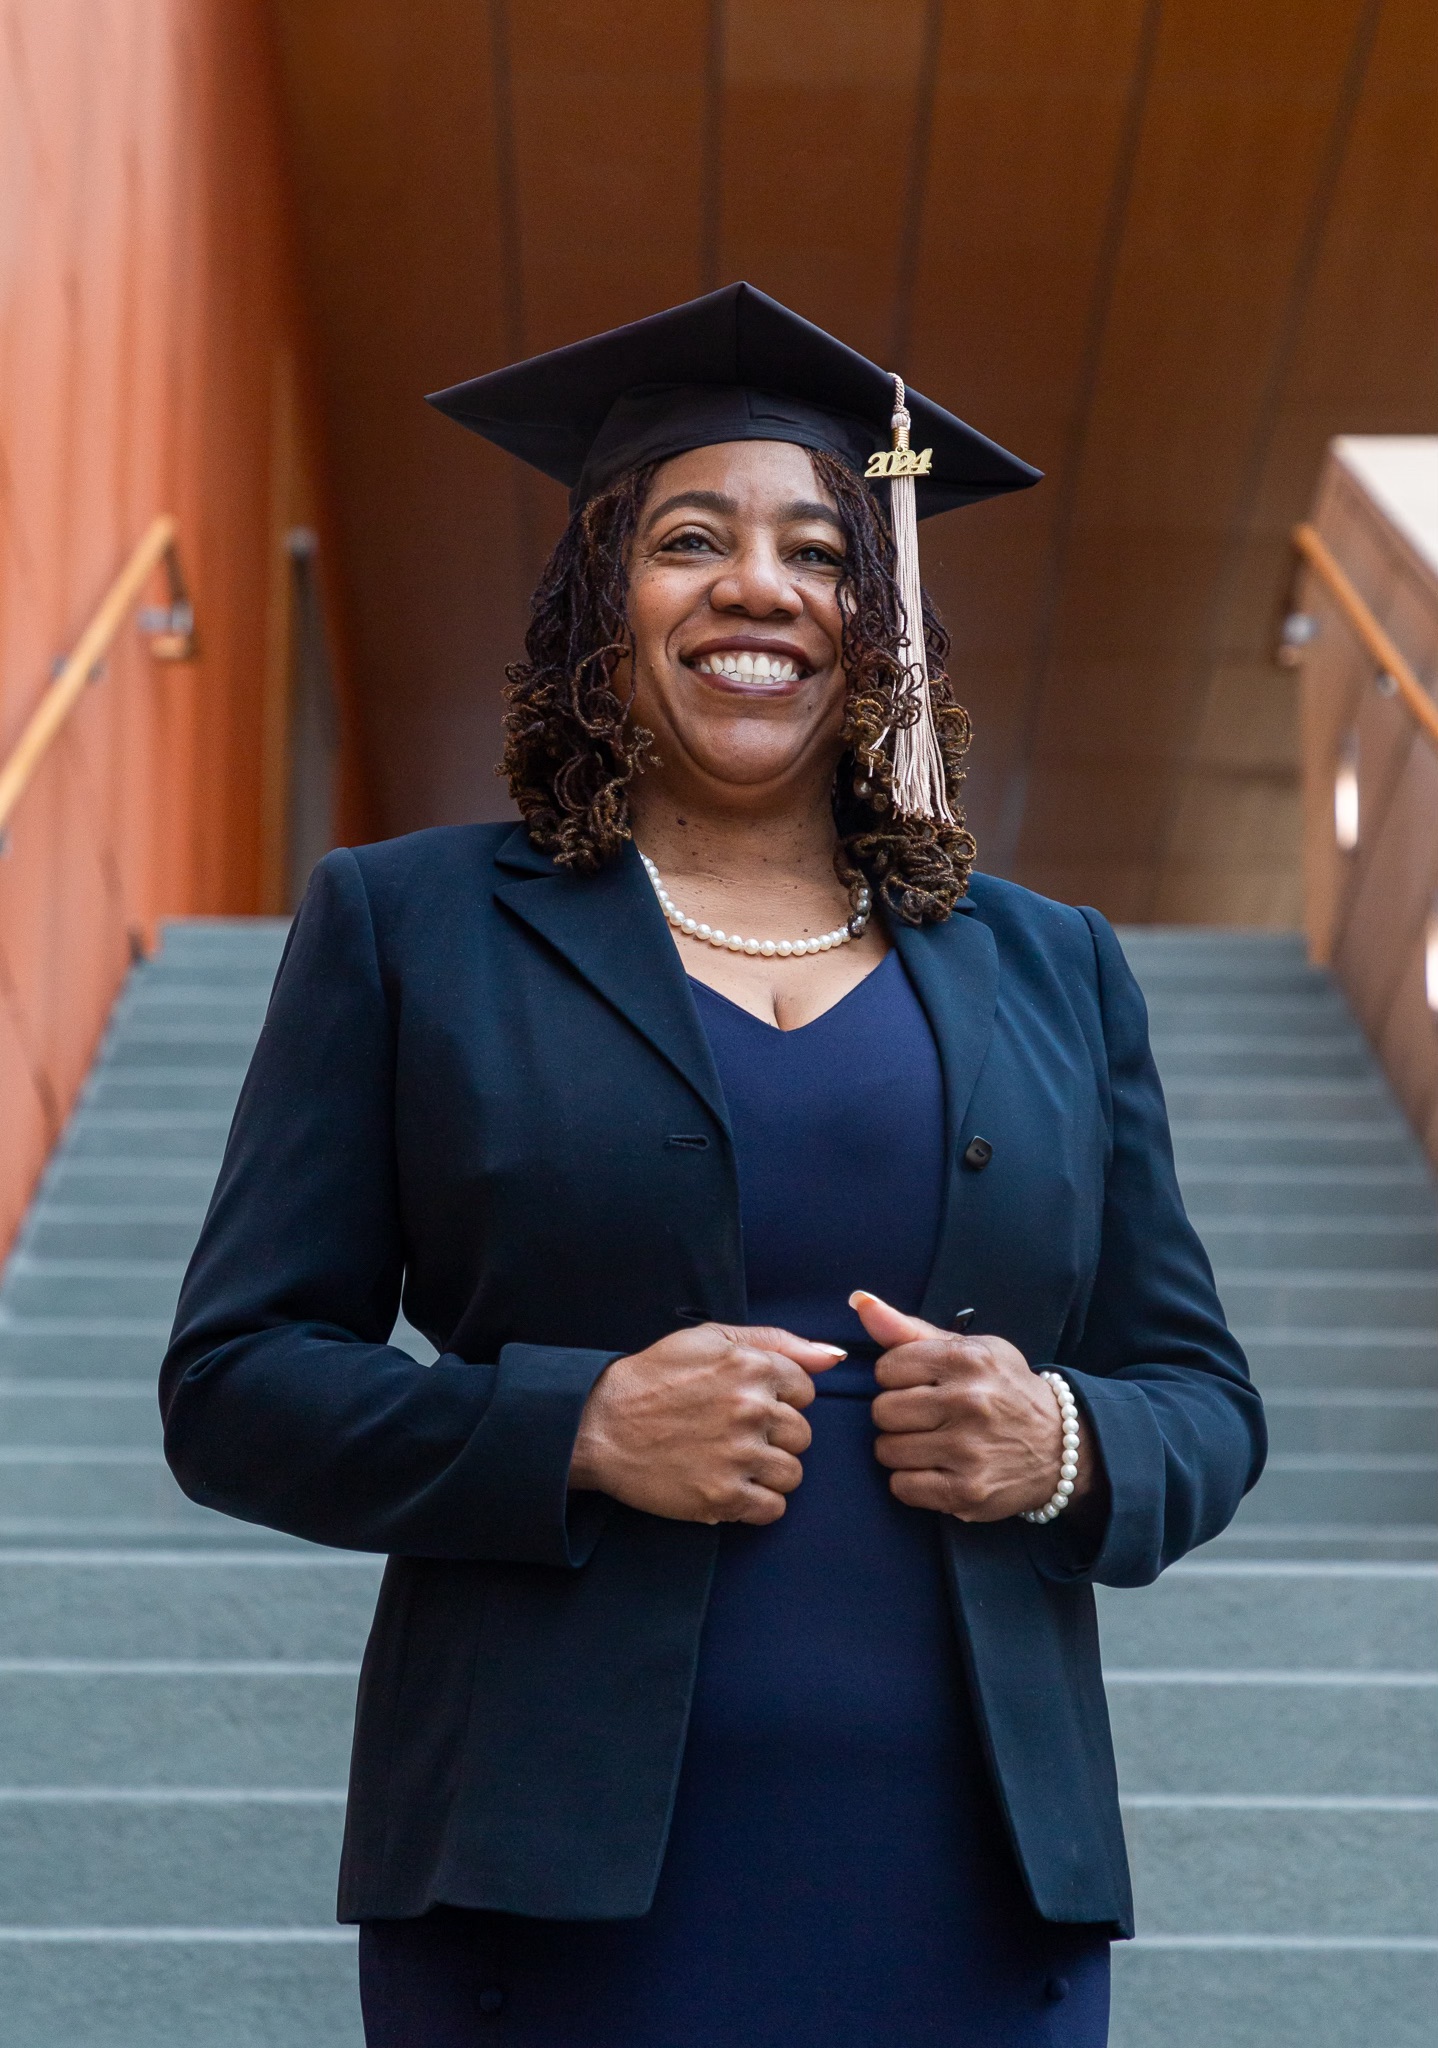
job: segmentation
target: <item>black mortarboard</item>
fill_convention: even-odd
[[[889,449],[895,378],[850,348],[746,283],[738,283],[661,313],[432,394],[430,404],[570,488],[577,505],[635,466],[728,440],[775,439],[832,452],[862,474],[877,451]],[[1032,485],[1041,474],[936,404],[909,391],[913,443],[932,450],[931,469],[914,477],[919,518]]]

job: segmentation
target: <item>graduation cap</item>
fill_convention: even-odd
[[[867,481],[887,486],[895,541],[901,632],[898,654],[916,704],[914,718],[895,730],[894,803],[906,815],[950,817],[929,697],[916,533],[916,519],[1032,485],[1042,474],[856,352],[747,283],[737,283],[656,315],[432,394],[429,401],[440,411],[568,487],[576,508],[634,468],[700,447],[739,440],[778,440],[833,454]]]

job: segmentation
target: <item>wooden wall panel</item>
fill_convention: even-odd
[[[1144,0],[1028,0],[1000,12],[978,0],[945,8],[915,268],[903,317],[913,380],[1046,471],[1044,485],[1008,500],[944,517],[924,528],[925,570],[954,638],[953,672],[976,728],[966,805],[986,864],[1010,866],[1026,789],[1025,767],[1035,714],[1035,676],[1045,665],[1055,586],[1063,571],[1072,475],[1080,467],[1088,385],[1106,314],[1116,207],[1122,202],[1129,139],[1151,10]]]
[[[1425,0],[1388,0],[1357,32],[1370,34],[1349,118],[1339,136],[1327,206],[1312,224],[1311,270],[1293,317],[1288,351],[1253,452],[1249,501],[1235,522],[1234,563],[1204,650],[1203,706],[1197,733],[1168,766],[1175,828],[1156,870],[1153,914],[1164,920],[1201,916],[1214,897],[1242,909],[1243,894],[1254,891],[1260,918],[1298,922],[1298,878],[1292,858],[1297,806],[1292,738],[1292,682],[1269,660],[1290,571],[1289,530],[1311,500],[1327,442],[1335,430],[1380,433],[1438,426],[1438,11]]]
[[[1023,874],[1049,893],[1094,899],[1119,917],[1147,915],[1172,792],[1165,770],[1194,717],[1211,610],[1229,562],[1231,523],[1242,502],[1299,256],[1367,0],[1278,0],[1242,11],[1182,0],[1161,18],[1074,518],[1074,531],[1043,699],[1019,859]]]
[[[700,262],[709,25],[708,0],[633,0],[621,9],[598,9],[587,0],[539,0],[507,9],[522,323],[517,340],[527,353],[573,341],[577,307],[597,332],[692,297],[704,288]]]
[[[718,282],[744,276],[881,362],[890,356],[903,250],[904,217],[913,177],[914,136],[923,101],[926,7],[918,0],[728,0],[723,10],[722,221]]]
[[[0,61],[0,757],[8,753],[51,675],[156,512],[174,511],[200,625],[201,659],[191,668],[157,668],[129,625],[15,811],[0,881],[0,1248],[7,1242],[86,1070],[119,978],[165,912],[257,910],[263,906],[259,788],[267,611],[279,560],[269,517],[269,414],[274,351],[305,352],[283,171],[277,83],[267,14],[247,0],[8,0]],[[365,829],[351,781],[344,835]]]
[[[713,91],[708,0],[639,0],[619,11],[596,10],[585,0],[533,0],[495,10],[504,39],[512,129],[513,244],[517,257],[510,312],[509,354],[530,354],[575,340],[575,307],[586,307],[586,331],[602,331],[695,296],[705,288],[703,257],[706,180],[714,170],[704,146]],[[522,472],[517,479],[527,586],[532,586],[568,514],[566,492],[537,475]],[[497,651],[499,661],[513,657],[513,647]],[[491,803],[506,801],[496,788]]]
[[[502,664],[518,647],[532,562],[522,553],[519,490],[513,464],[431,412],[422,395],[506,358],[506,250],[489,11],[464,0],[311,0],[277,9],[305,246],[307,287],[324,353],[326,423],[344,552],[345,590],[379,829],[396,831],[456,816],[480,816],[493,799]]]

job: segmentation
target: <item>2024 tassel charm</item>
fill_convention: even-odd
[[[896,559],[900,633],[898,658],[908,681],[904,696],[916,715],[895,728],[892,795],[897,814],[955,822],[948,799],[944,767],[933,710],[925,640],[914,476],[930,474],[932,450],[913,451],[909,444],[911,417],[906,407],[904,381],[895,374],[895,409],[891,418],[892,448],[875,452],[866,468],[866,479],[888,479]]]

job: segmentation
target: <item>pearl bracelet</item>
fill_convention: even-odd
[[[1058,1403],[1062,1424],[1062,1459],[1058,1486],[1046,1504],[1037,1510],[1021,1511],[1023,1520],[1041,1525],[1052,1520],[1069,1505],[1077,1475],[1080,1437],[1077,1405],[1066,1379],[1056,1371],[1044,1370],[1038,1376],[1048,1383]]]

